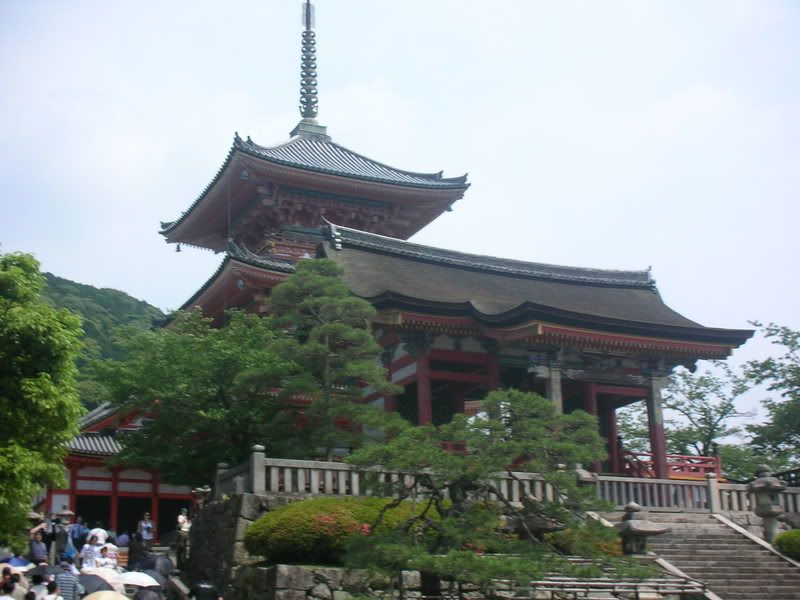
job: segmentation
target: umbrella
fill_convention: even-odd
[[[123,583],[121,582],[120,575],[117,571],[112,568],[106,567],[99,567],[87,572],[100,577],[109,583],[115,591],[124,594],[125,589]]]
[[[154,589],[140,588],[133,597],[133,600],[163,600],[162,594]]]
[[[141,572],[143,572],[149,575],[158,582],[158,585],[162,588],[166,588],[167,582],[167,577],[159,572],[154,570],[146,569]]]
[[[131,571],[122,574],[119,579],[126,585],[141,587],[146,587],[159,586],[159,582],[147,573],[136,571]]]
[[[113,591],[114,589],[111,584],[101,577],[93,574],[79,574],[79,581],[85,590],[87,594],[89,594],[100,591]]]
[[[63,571],[61,567],[54,565],[41,564],[31,569],[27,574],[29,576],[40,575],[45,578],[49,577],[48,576],[57,574]]]
[[[7,557],[1,560],[0,559],[0,563],[6,563],[10,566],[19,568],[31,567],[36,566],[29,561],[25,559],[20,557],[13,556],[11,557]]]
[[[150,554],[145,556],[140,563],[139,567],[144,570],[153,570],[157,571],[163,575],[170,575],[174,569],[174,565],[169,557],[165,555],[154,554]]]
[[[88,595],[83,598],[83,600],[128,600],[128,598],[123,594],[113,591],[98,591]]]

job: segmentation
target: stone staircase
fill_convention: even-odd
[[[650,521],[667,525],[671,528],[670,533],[650,538],[649,549],[663,558],[692,578],[706,583],[709,589],[724,600],[800,600],[800,569],[708,514],[696,513],[647,512],[641,514]],[[608,515],[607,520],[618,523],[620,517]]]

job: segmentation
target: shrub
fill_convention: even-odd
[[[381,510],[392,499],[373,497],[357,498],[317,498],[296,502],[267,513],[252,524],[245,533],[244,542],[249,553],[263,557],[271,563],[340,564],[347,540],[354,535],[365,535],[370,533],[370,527],[376,520]],[[381,528],[392,528],[398,526],[411,516],[413,508],[410,502],[405,503],[385,513]]]
[[[781,552],[787,556],[794,559],[800,559],[800,529],[796,529],[794,530],[786,531],[779,534],[774,541],[774,546]]]
[[[622,556],[621,540],[615,530],[592,520],[587,520],[585,523],[546,535],[546,540],[562,553],[569,555],[576,555],[597,558],[604,556]]]

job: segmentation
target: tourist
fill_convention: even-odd
[[[28,559],[35,564],[46,563],[48,560],[48,556],[47,547],[43,538],[43,533],[46,527],[46,523],[43,522],[38,525],[29,531],[29,550]]]
[[[14,584],[14,588],[11,595],[14,600],[24,600],[26,592],[28,591],[26,586],[21,583],[21,575],[15,572],[11,574],[10,581]]]
[[[192,524],[188,516],[188,508],[182,508],[177,519],[177,530],[176,549],[177,567],[181,570],[185,570],[186,566],[187,553],[190,529]]]
[[[123,531],[119,536],[116,541],[116,545],[120,547],[124,547],[128,546],[130,539],[127,531]]]
[[[87,536],[90,538],[94,535],[97,539],[97,543],[101,545],[106,543],[106,540],[108,536],[108,532],[103,528],[102,522],[97,521],[94,528],[88,532]]]
[[[14,600],[12,595],[14,588],[14,584],[10,579],[5,579],[5,572],[1,591],[0,600]]]
[[[83,523],[82,517],[78,516],[75,521],[70,527],[69,533],[76,550],[82,548],[85,543],[89,529]]]
[[[97,535],[90,535],[89,540],[83,547],[80,552],[81,564],[82,570],[93,569],[96,567],[96,560],[99,553],[97,544],[98,540]]]
[[[128,568],[135,571],[139,564],[144,557],[144,548],[141,535],[138,531],[131,537],[129,544],[128,559]]]
[[[59,591],[58,584],[54,581],[52,581],[47,584],[47,593],[44,598],[44,600],[64,600]]]
[[[112,568],[117,566],[117,560],[109,556],[109,549],[107,545],[101,547],[99,556],[96,557],[95,562],[96,567],[112,567]]]
[[[84,590],[79,581],[78,577],[71,570],[71,565],[65,561],[60,563],[62,571],[55,576],[54,581],[58,586],[60,593],[64,600],[78,600],[83,595]]]
[[[191,588],[190,597],[194,600],[223,600],[222,596],[217,587],[211,582],[212,574],[210,569],[206,568],[202,572],[201,580]]]
[[[145,512],[142,519],[138,524],[137,531],[141,536],[143,545],[146,551],[151,551],[155,535],[155,524],[150,518],[150,512]]]
[[[35,595],[35,600],[42,600],[47,593],[47,587],[43,576],[39,574],[32,575],[32,585],[29,591],[33,592]]]

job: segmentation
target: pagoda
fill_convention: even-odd
[[[710,472],[719,474],[718,461],[712,457],[672,457],[666,454],[661,393],[667,376],[677,366],[693,367],[698,359],[723,359],[752,336],[752,331],[709,328],[676,313],[663,302],[649,271],[623,271],[559,266],[462,253],[413,243],[406,240],[459,201],[469,187],[465,176],[445,177],[440,173],[416,173],[395,168],[337,145],[317,121],[316,44],[311,5],[306,1],[302,36],[301,117],[287,142],[267,147],[236,135],[226,160],[207,188],[177,220],[162,224],[161,233],[169,243],[196,246],[224,254],[218,270],[181,308],[197,307],[220,324],[228,307],[263,313],[271,289],[290,275],[299,259],[325,257],[341,265],[350,292],[371,302],[378,311],[373,324],[389,379],[405,390],[395,397],[365,390],[363,400],[422,424],[447,422],[455,413],[474,411],[487,392],[503,386],[538,392],[551,400],[558,411],[585,410],[598,418],[600,432],[608,441],[608,461],[592,465],[592,470],[648,477],[703,477]],[[617,435],[616,410],[639,400],[646,403],[652,452],[636,455],[625,450]]]

